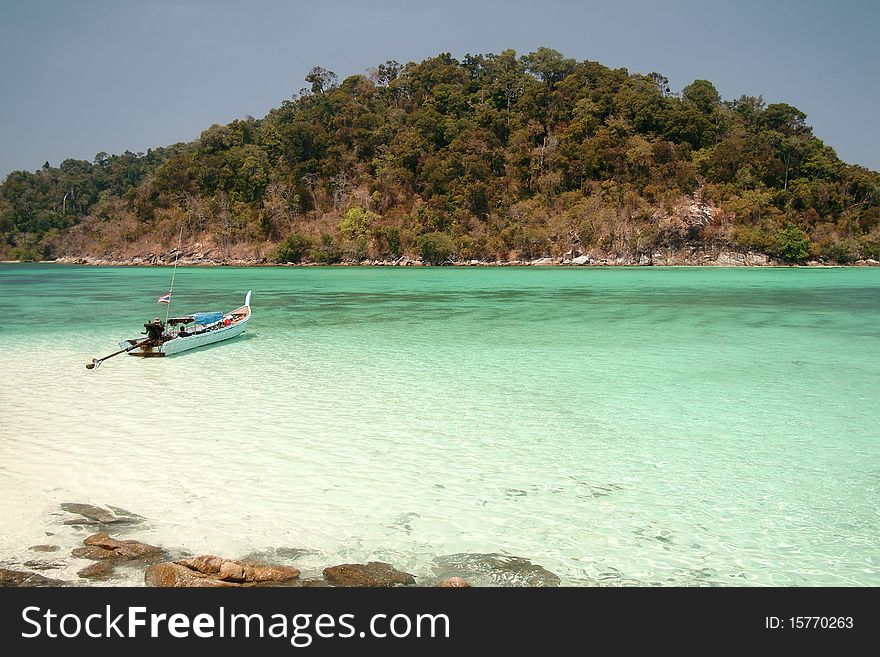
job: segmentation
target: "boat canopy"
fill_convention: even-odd
[[[223,316],[223,312],[202,312],[193,314],[193,321],[198,325],[206,325],[215,323],[221,320]]]

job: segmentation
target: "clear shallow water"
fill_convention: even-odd
[[[135,337],[144,321],[164,311],[154,300],[167,289],[170,270],[0,264],[0,560],[35,558],[25,547],[54,540],[67,546],[86,534],[59,524],[59,502],[114,503],[150,518],[131,535],[150,542],[231,557],[279,546],[315,550],[297,562],[307,570],[345,561],[380,559],[427,577],[434,556],[462,552],[504,552],[530,559],[558,574],[565,584],[880,585],[880,271],[871,269],[497,269],[225,268],[178,269],[174,311],[229,310],[252,288],[254,314],[246,335],[223,345],[163,359],[116,358],[90,373],[84,363],[114,350],[117,338]],[[70,562],[68,575],[86,562]]]

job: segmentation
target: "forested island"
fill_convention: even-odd
[[[403,65],[392,60],[340,82],[333,72],[316,66],[306,77],[307,87],[259,120],[252,117],[209,127],[193,142],[116,155],[99,152],[92,162],[71,159],[33,171],[13,171],[0,186],[0,259],[167,263],[183,234],[182,262],[207,263],[532,262],[590,264],[677,264],[850,263],[880,259],[880,174],[843,161],[813,133],[803,112],[785,103],[766,104],[760,96],[723,100],[711,82],[698,79],[676,94],[660,73],[640,74],[568,58],[547,47],[520,57],[513,51],[454,59],[449,53]]]

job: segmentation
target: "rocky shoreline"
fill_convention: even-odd
[[[468,267],[634,267],[662,266],[695,267],[788,267],[792,265],[759,252],[744,252],[725,250],[709,252],[694,249],[687,251],[665,251],[635,256],[619,256],[601,253],[595,253],[573,256],[544,257],[528,260],[482,260],[446,261],[439,266]],[[176,259],[178,265],[184,266],[297,267],[324,266],[346,267],[355,266],[386,267],[429,266],[419,257],[403,257],[391,260],[344,261],[330,265],[315,262],[277,263],[265,258],[218,258],[198,252],[185,252],[177,259],[175,249],[168,252],[127,258],[95,256],[67,256],[43,262],[47,263],[98,266],[173,266]],[[805,267],[840,267],[844,266],[867,267],[880,266],[880,262],[872,259],[862,259],[847,265],[813,260],[796,266]]]
[[[0,562],[0,587],[57,587],[126,584],[133,576],[141,578],[145,586],[178,588],[199,587],[249,588],[254,587],[425,587],[518,586],[555,587],[562,583],[557,575],[524,558],[498,553],[465,553],[436,556],[431,566],[433,576],[421,577],[400,570],[388,563],[376,561],[336,564],[316,570],[297,567],[296,561],[310,551],[296,548],[277,548],[237,559],[205,554],[194,555],[186,549],[162,547],[119,536],[130,533],[147,519],[118,507],[65,502],[60,508],[69,514],[60,522],[85,535],[78,547],[60,545],[56,532],[45,532],[54,542],[31,546],[28,551],[52,557]],[[85,565],[77,570],[75,579],[62,579],[58,574],[77,563],[60,554],[67,548],[72,559],[83,561]]]

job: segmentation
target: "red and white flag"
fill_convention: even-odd
[[[157,302],[159,303],[163,303],[170,304],[171,300],[171,292],[160,297],[159,298]]]

